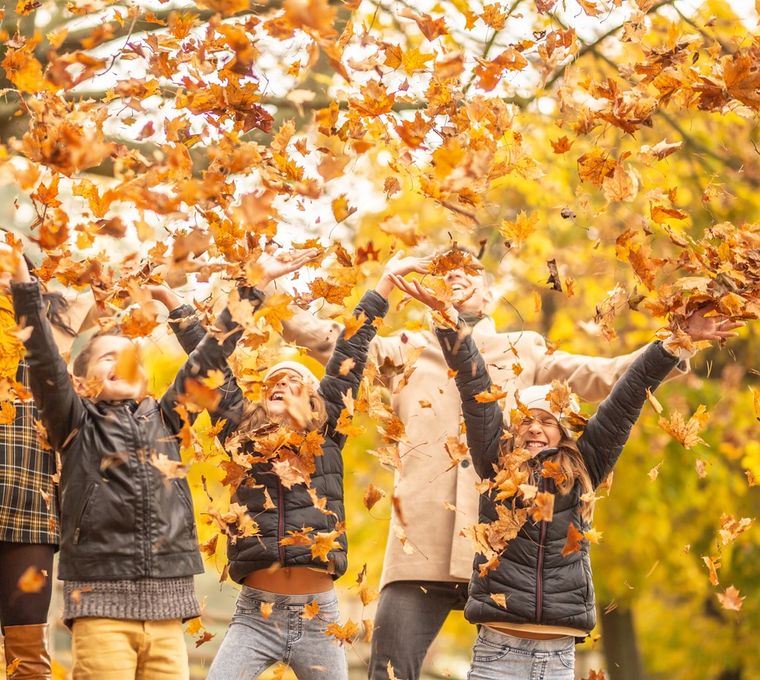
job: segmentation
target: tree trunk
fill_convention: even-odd
[[[632,610],[618,607],[608,613],[602,612],[601,617],[603,647],[607,670],[608,680],[643,680],[644,676],[637,643]]]

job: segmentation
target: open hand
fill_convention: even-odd
[[[279,277],[296,271],[319,255],[319,250],[315,248],[311,248],[304,250],[282,250],[278,251],[264,250],[255,262],[260,274],[259,286],[264,287]]]
[[[170,312],[182,305],[181,301],[179,298],[171,289],[164,285],[148,285],[143,288],[150,294],[152,299],[164,305]]]
[[[442,300],[432,291],[424,286],[418,280],[407,280],[395,274],[388,274],[391,281],[400,289],[406,293],[411,297],[425,304],[435,311],[443,311],[448,305],[446,301]]]
[[[682,328],[694,341],[705,340],[712,341],[717,340],[721,342],[738,335],[735,330],[746,325],[742,322],[732,321],[724,315],[715,313],[716,307],[712,302],[698,308],[691,312],[686,318]]]
[[[405,256],[403,250],[399,250],[385,263],[384,270],[384,275],[392,275],[403,276],[409,273],[415,272],[423,274],[428,274],[433,255],[423,257]]]

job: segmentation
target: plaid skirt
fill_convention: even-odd
[[[0,541],[39,544],[59,544],[59,505],[56,478],[57,467],[55,451],[41,449],[34,422],[40,417],[32,401],[22,402],[15,400],[14,404],[16,411],[14,424],[0,426]],[[29,388],[28,365],[23,360],[19,365],[16,380]]]

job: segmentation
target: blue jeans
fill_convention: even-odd
[[[574,680],[575,639],[570,636],[546,640],[535,640],[516,637],[481,626],[473,651],[472,665],[467,676],[468,680]]]
[[[325,634],[328,624],[339,622],[338,600],[335,591],[306,595],[280,595],[244,586],[236,602],[236,609],[226,635],[208,673],[207,680],[253,680],[275,663],[282,662],[290,666],[299,680],[348,680],[345,650],[334,637]],[[304,606],[314,602],[318,603],[319,609],[313,619],[304,618]],[[269,617],[265,616],[268,606],[262,607],[266,602],[273,605]]]

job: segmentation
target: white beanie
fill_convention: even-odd
[[[568,412],[576,413],[580,413],[580,406],[577,399],[573,393],[570,398],[569,407],[562,413],[555,410],[547,398],[549,393],[555,388],[550,384],[531,386],[519,392],[518,395],[519,400],[527,409],[540,409],[549,413],[555,417],[566,432],[568,431],[567,420]]]
[[[319,379],[304,365],[294,361],[282,361],[269,368],[264,376],[263,381],[266,383],[271,376],[280,371],[287,370],[298,374],[303,380],[305,384],[310,384],[316,388],[319,386]]]

